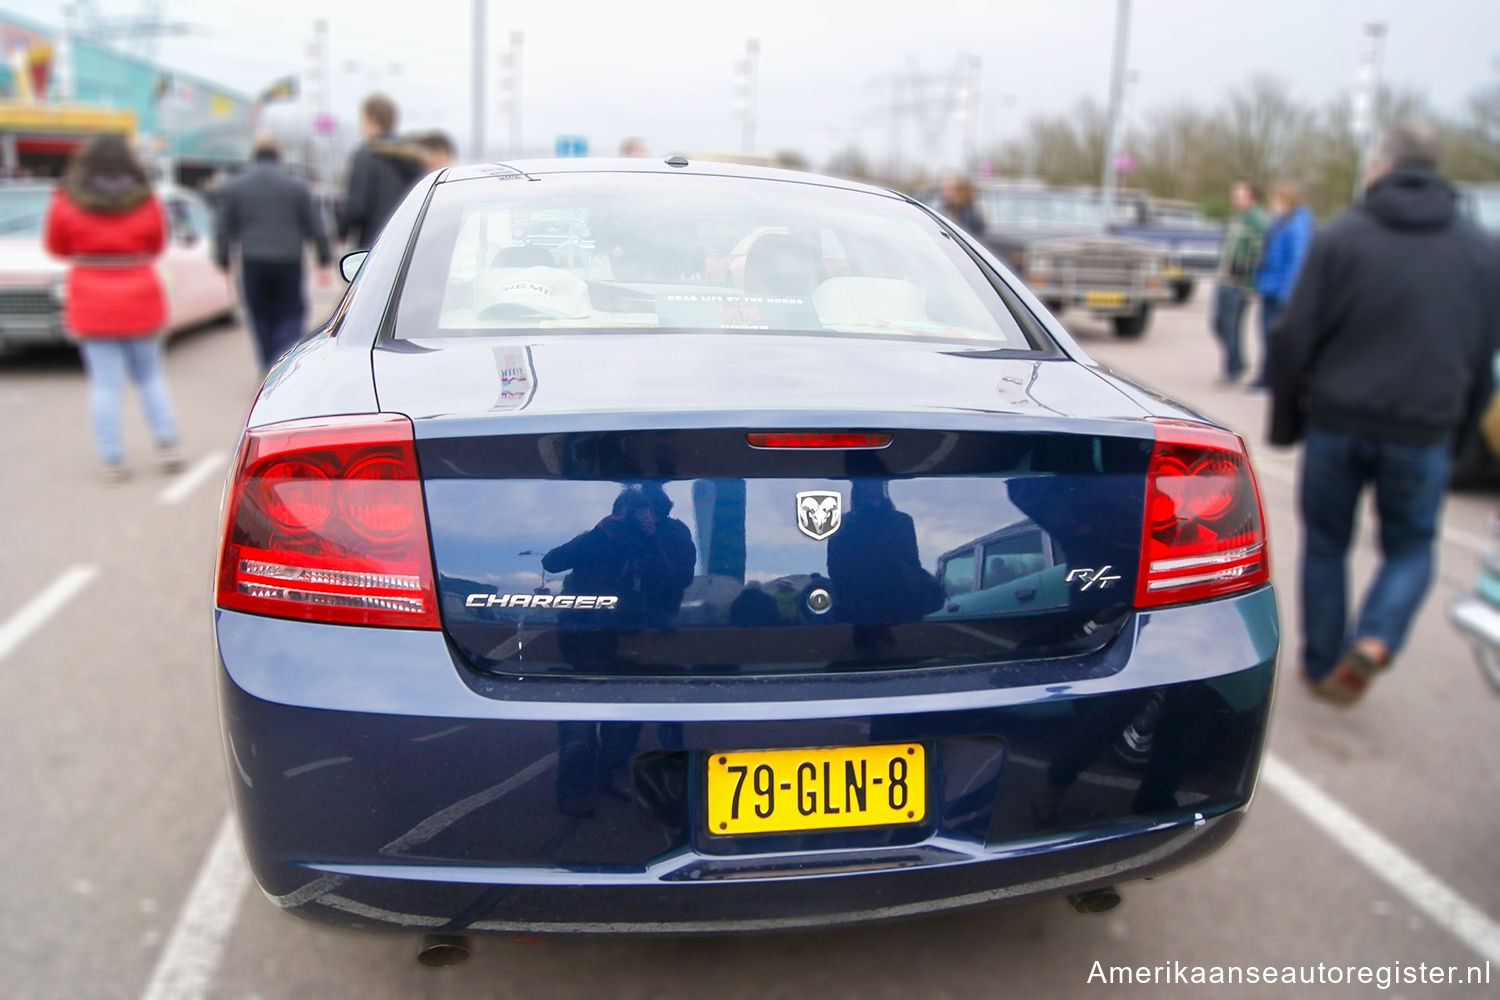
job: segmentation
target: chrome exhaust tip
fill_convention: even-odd
[[[1094,914],[1107,912],[1118,906],[1122,901],[1122,896],[1115,887],[1110,886],[1079,893],[1070,893],[1067,897],[1068,903],[1078,914]]]
[[[427,934],[422,936],[417,957],[418,961],[425,966],[435,968],[460,964],[470,957],[470,943],[467,935]]]

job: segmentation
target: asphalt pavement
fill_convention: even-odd
[[[227,819],[228,787],[215,701],[210,605],[218,500],[231,449],[258,382],[248,336],[239,326],[204,329],[174,341],[166,362],[190,463],[181,475],[158,474],[134,397],[126,399],[126,443],[134,477],[119,488],[100,484],[86,427],[84,374],[68,351],[0,360],[0,766],[0,995],[17,998],[656,997],[1036,997],[1100,995],[1481,997],[1500,994],[1500,705],[1443,615],[1446,602],[1467,588],[1498,497],[1455,495],[1447,505],[1438,579],[1399,663],[1353,712],[1312,701],[1296,678],[1296,453],[1262,446],[1263,398],[1213,384],[1217,364],[1200,295],[1184,307],[1162,310],[1143,341],[1115,341],[1104,325],[1074,312],[1063,319],[1098,359],[1239,430],[1251,445],[1265,499],[1285,640],[1269,755],[1249,818],[1232,843],[1203,863],[1155,881],[1122,885],[1124,904],[1106,915],[1077,916],[1060,900],[1041,900],[921,920],[825,932],[698,939],[479,939],[467,964],[433,971],[415,963],[416,936],[333,932],[284,915],[253,889]],[[1323,979],[1321,984],[1200,985],[1180,980],[1266,967]],[[1353,562],[1357,579],[1368,578],[1376,541],[1364,530]],[[1465,978],[1473,965],[1489,983],[1434,984],[1434,968]],[[1121,988],[1124,966],[1153,982]]]

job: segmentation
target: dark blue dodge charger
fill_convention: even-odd
[[[1166,872],[1212,853],[1238,826],[1252,796],[1265,737],[1279,637],[1258,491],[1239,437],[1096,366],[1010,273],[964,234],[905,196],[820,176],[673,160],[538,162],[451,169],[423,180],[397,210],[329,322],[276,365],[252,409],[226,490],[214,617],[226,758],[245,848],[260,886],[285,911],[332,924],[426,932],[694,932],[806,927],[912,915],[1035,895],[1072,895],[1081,909],[1114,903],[1116,883]]]

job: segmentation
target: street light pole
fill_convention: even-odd
[[[485,24],[486,0],[471,0],[472,21],[471,30],[471,156],[478,161],[485,159],[485,87],[486,31]]]
[[[1105,152],[1101,181],[1103,210],[1106,223],[1113,217],[1113,208],[1116,180],[1116,159],[1118,148],[1120,119],[1124,96],[1131,0],[1118,0],[1115,43],[1112,69]]]
[[[735,104],[740,117],[742,129],[742,152],[749,153],[754,151],[757,107],[759,39],[748,39],[746,45],[746,53],[743,61],[739,66],[737,76],[739,77]]]
[[[522,112],[522,51],[525,37],[521,31],[512,31],[510,35],[510,45],[507,63],[509,76],[507,85],[509,120],[509,130],[508,155],[513,158],[522,156],[521,116]]]
[[[1353,200],[1358,201],[1363,192],[1365,174],[1368,168],[1369,145],[1375,131],[1380,127],[1378,102],[1386,24],[1382,22],[1370,22],[1363,25],[1361,49],[1356,69],[1355,87],[1351,103],[1352,127],[1357,148],[1356,171],[1353,187]]]

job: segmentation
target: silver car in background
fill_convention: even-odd
[[[69,338],[63,324],[64,277],[67,263],[47,253],[41,241],[46,211],[55,186],[46,182],[25,182],[0,185],[0,349],[66,344]],[[232,285],[213,263],[214,214],[195,193],[175,187],[158,188],[170,229],[169,243],[156,264],[167,299],[169,334],[233,315],[236,300]]]

